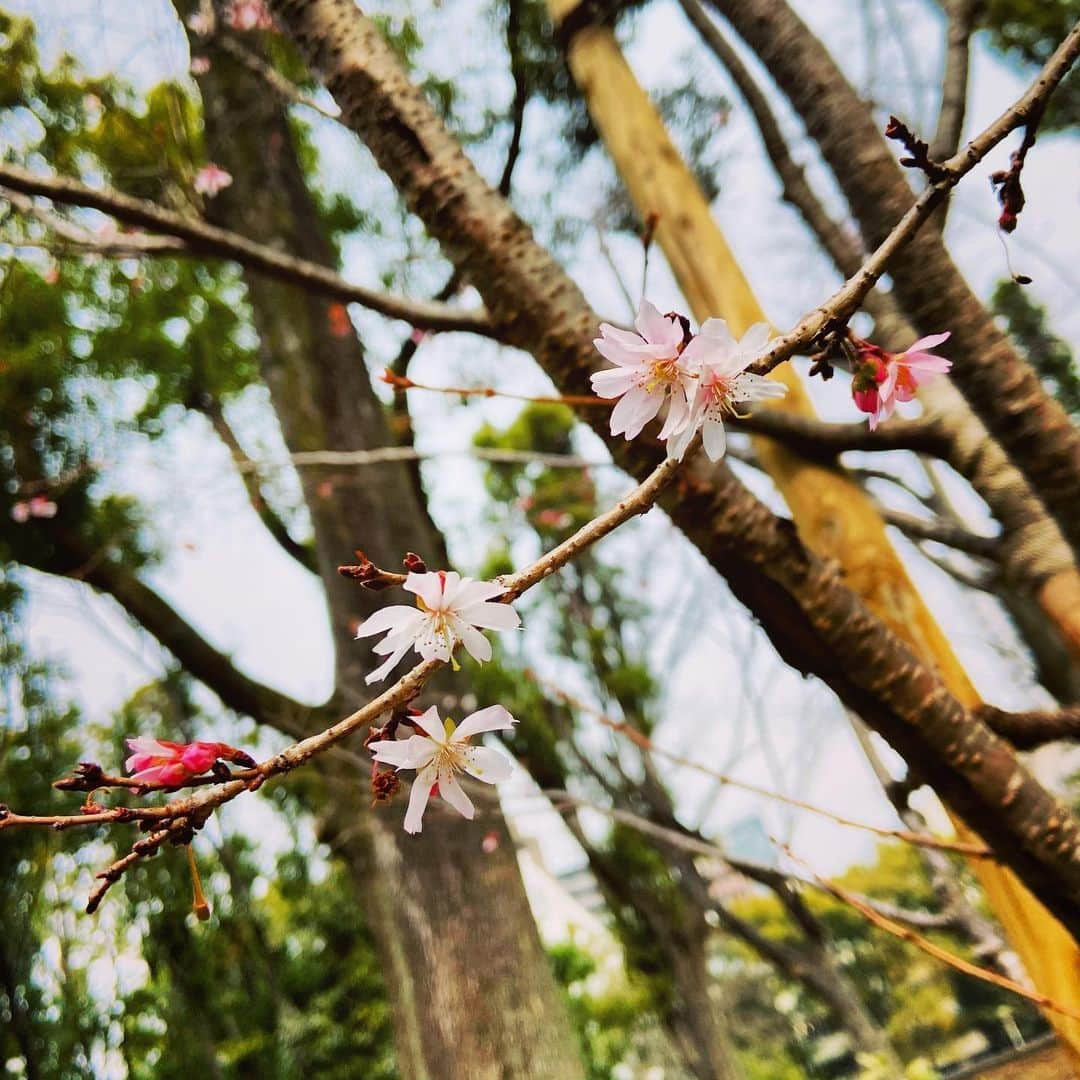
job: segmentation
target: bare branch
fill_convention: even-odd
[[[987,726],[1008,740],[1019,750],[1032,750],[1055,741],[1080,741],[1080,706],[1072,706],[1055,711],[1008,712],[989,705],[982,705],[978,710],[979,717]]]
[[[108,188],[93,188],[73,178],[40,176],[16,165],[0,162],[0,196],[3,188],[69,205],[91,207],[127,223],[183,240],[187,253],[232,259],[251,270],[346,303],[354,302],[386,316],[402,320],[418,328],[445,331],[464,331],[498,339],[500,335],[484,311],[470,311],[446,304],[408,299],[374,291],[351,283],[324,266],[297,258],[234,233]],[[173,254],[184,254],[185,249],[169,250]]]

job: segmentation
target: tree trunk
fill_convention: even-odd
[[[422,834],[412,838],[401,830],[401,806],[371,814],[365,775],[343,777],[324,803],[324,832],[347,862],[381,948],[393,1007],[400,1071],[405,1080],[454,1076],[564,1079],[582,1075],[574,1036],[532,918],[511,843],[500,813],[493,808],[484,823],[471,825],[432,806]],[[381,406],[373,394],[359,340],[332,324],[328,301],[250,274],[247,284],[260,341],[262,369],[290,451],[366,449],[391,443]],[[210,158],[233,174],[234,182],[212,204],[212,216],[243,234],[330,266],[334,258],[305,182],[284,109],[255,77],[222,51],[211,47],[212,69],[200,78]],[[362,700],[369,695],[363,679],[374,661],[369,647],[353,640],[357,621],[383,602],[335,573],[358,546],[381,564],[394,566],[408,549],[424,554],[439,550],[405,465],[359,470],[302,472],[301,482],[314,527],[319,570],[326,592],[337,655],[337,693]],[[481,851],[479,830],[495,832],[501,842],[490,854]]]

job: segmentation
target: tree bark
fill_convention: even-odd
[[[1044,390],[1035,372],[1024,362],[965,281],[946,250],[938,231],[924,228],[890,265],[896,298],[915,326],[952,330],[953,377],[976,413],[1026,476],[1076,553],[1080,549],[1080,437],[1061,405]],[[843,190],[870,250],[878,246],[915,200],[912,189],[875,122],[869,106],[859,98],[820,41],[783,0],[709,0],[760,59],[803,120]]]
[[[365,776],[352,777],[356,797],[328,799],[323,831],[347,860],[382,951],[395,1020],[399,1069],[406,1080],[452,1076],[562,1079],[582,1075],[575,1040],[528,905],[510,838],[497,809],[483,825],[501,840],[493,853],[482,853],[477,827],[431,808],[422,835],[410,838],[400,827],[400,807],[374,814],[366,809]],[[252,274],[246,280],[260,341],[262,369],[290,451],[367,449],[391,443],[382,407],[374,396],[356,334],[335,332],[326,300]],[[285,112],[247,68],[211,45],[212,69],[201,77],[207,143],[212,159],[231,173],[235,182],[213,202],[212,213],[242,234],[328,266],[334,260],[302,172]],[[355,623],[382,602],[335,572],[358,545],[382,565],[394,565],[408,549],[424,554],[440,547],[415,496],[407,465],[338,473],[304,470],[300,480],[314,525],[318,561],[337,649],[337,692],[362,701],[369,693],[363,680],[372,663],[371,650],[354,642]]]

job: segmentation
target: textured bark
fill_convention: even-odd
[[[1078,826],[1067,810],[1025,771],[1006,744],[974,720],[883,623],[873,617],[843,583],[836,567],[824,564],[803,547],[790,524],[782,522],[740,486],[728,470],[696,462],[664,503],[674,518],[760,620],[783,657],[800,670],[818,674],[922,771],[942,796],[986,840],[1075,935],[1080,933]],[[452,261],[467,273],[509,340],[529,349],[563,390],[583,392],[596,359],[591,343],[597,320],[572,281],[533,239],[530,230],[478,174],[417,89],[412,86],[377,29],[347,0],[271,0],[271,5],[341,106],[345,122],[362,136],[379,163]],[[656,461],[655,450],[638,442],[615,448],[619,462],[640,476]]]
[[[1034,371],[1024,362],[969,287],[945,249],[938,231],[924,228],[890,265],[896,298],[914,324],[952,330],[950,349],[955,362],[953,377],[976,413],[1024,474],[1055,519],[1075,552],[1080,550],[1080,436],[1062,407],[1045,391]],[[783,0],[710,0],[760,59],[803,120],[843,189],[869,249],[878,246],[915,200],[912,189],[875,122],[869,106],[859,98],[824,47]]]
[[[366,776],[353,776],[353,796],[328,799],[322,835],[347,859],[380,945],[393,1006],[400,1072],[404,1078],[478,1077],[571,1078],[582,1074],[574,1038],[529,908],[509,835],[497,809],[490,809],[482,826],[468,825],[432,806],[420,836],[408,837],[400,827],[400,808],[376,814],[367,809]],[[392,443],[381,407],[373,393],[358,339],[333,333],[327,300],[252,274],[246,280],[261,344],[262,369],[290,451],[367,449]],[[213,213],[242,234],[329,267],[334,261],[307,188],[284,112],[249,70],[211,47],[212,70],[201,78],[207,141],[212,158],[234,175],[234,183],[213,202]],[[428,554],[440,546],[416,497],[406,464],[343,472],[304,470],[300,481],[314,524],[319,569],[326,590],[337,655],[337,693],[362,700],[370,695],[363,678],[372,663],[371,650],[354,642],[355,621],[383,602],[335,573],[358,545],[383,566],[398,563],[406,549]],[[492,853],[481,852],[478,828],[495,832],[501,842]]]

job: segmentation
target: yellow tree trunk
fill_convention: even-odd
[[[661,120],[624,59],[612,32],[604,27],[584,27],[572,37],[567,51],[571,71],[587,102],[589,111],[641,216],[658,214],[656,237],[696,318],[723,317],[736,335],[765,316],[712,215],[697,182],[669,138]],[[937,670],[952,693],[967,707],[979,704],[980,698],[941,630],[920,597],[887,536],[885,526],[867,494],[840,471],[807,462],[770,439],[755,438],[756,453],[788,503],[803,541],[820,555],[834,558],[843,566],[848,582],[867,605]],[[1009,870],[978,859],[973,868],[1009,941],[1021,959],[1035,987],[1056,1000],[1080,1010],[1080,947]],[[772,374],[788,387],[788,394],[772,406],[803,416],[816,415],[799,375],[787,363]],[[1048,1011],[1047,1016],[1080,1064],[1080,1023]],[[556,26],[573,5],[573,0],[547,0]],[[960,820],[953,820],[963,838],[975,838]]]

